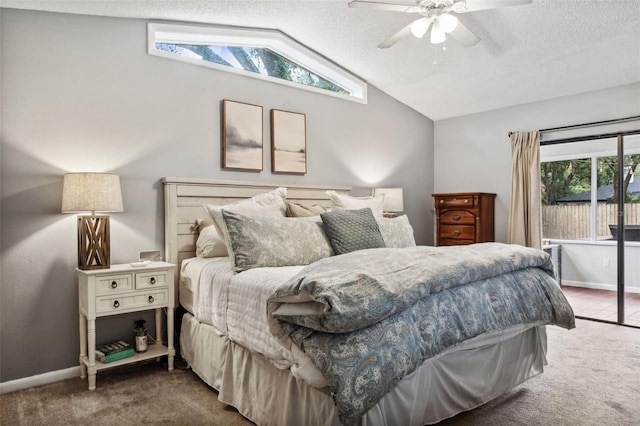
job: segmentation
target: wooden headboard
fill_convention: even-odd
[[[233,181],[166,177],[162,179],[164,186],[165,238],[165,258],[167,262],[177,264],[179,271],[182,260],[195,256],[195,246],[198,234],[198,222],[204,220],[209,220],[208,216],[202,205],[206,204],[223,205],[240,201],[261,193],[268,192],[279,187],[287,187],[287,200],[296,201],[309,205],[320,204],[329,207],[331,202],[324,191],[333,190],[339,193],[348,194],[352,188],[345,186],[327,186]]]

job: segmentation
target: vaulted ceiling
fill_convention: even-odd
[[[230,0],[185,0],[177,1],[155,0],[84,1],[74,0],[0,0],[2,7],[118,17],[171,20],[278,29],[364,79],[376,87],[433,120],[437,120],[632,83],[640,81],[640,0],[533,0],[533,4],[459,14],[459,20],[482,40],[474,46],[465,48],[450,38],[443,46],[430,44],[428,37],[420,39],[410,36],[388,49],[379,49],[377,45],[418,17],[405,13],[349,8],[347,0]],[[416,4],[412,1],[392,0],[397,3]]]

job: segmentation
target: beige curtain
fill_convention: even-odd
[[[512,158],[512,181],[511,200],[509,216],[508,243],[541,249],[542,241],[540,181],[540,167],[539,150],[540,140],[538,131],[530,131],[528,132],[515,132],[511,134]]]

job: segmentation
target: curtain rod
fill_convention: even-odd
[[[632,116],[621,118],[601,121],[579,124],[563,126],[551,128],[543,129],[539,130],[540,133],[561,130],[569,129],[573,128],[588,127],[598,125],[615,123],[619,123],[629,121],[640,119],[640,115],[635,115],[637,116]],[[509,137],[516,132],[511,131],[507,133]]]
[[[625,136],[636,135],[640,134],[640,129],[636,130],[621,132],[617,132],[579,137],[560,139],[548,140],[544,141],[540,141],[540,146],[544,146],[564,143],[588,141],[592,140],[603,139],[611,138],[619,136]]]

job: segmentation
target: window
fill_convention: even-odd
[[[209,67],[306,89],[320,93],[366,103],[367,87],[365,82],[322,56],[291,39],[279,31],[261,29],[148,23],[148,53],[154,55]]]
[[[616,143],[615,138],[541,147],[541,175],[543,238],[550,239],[598,241],[613,239],[617,229],[618,217],[617,206],[618,190],[618,158],[615,151]],[[628,136],[623,168],[623,189],[625,196],[625,216],[627,225],[640,225],[640,138],[636,136]]]
[[[543,225],[543,238],[556,239],[591,239],[591,158],[575,158],[570,160],[550,161],[541,163],[541,190]]]

